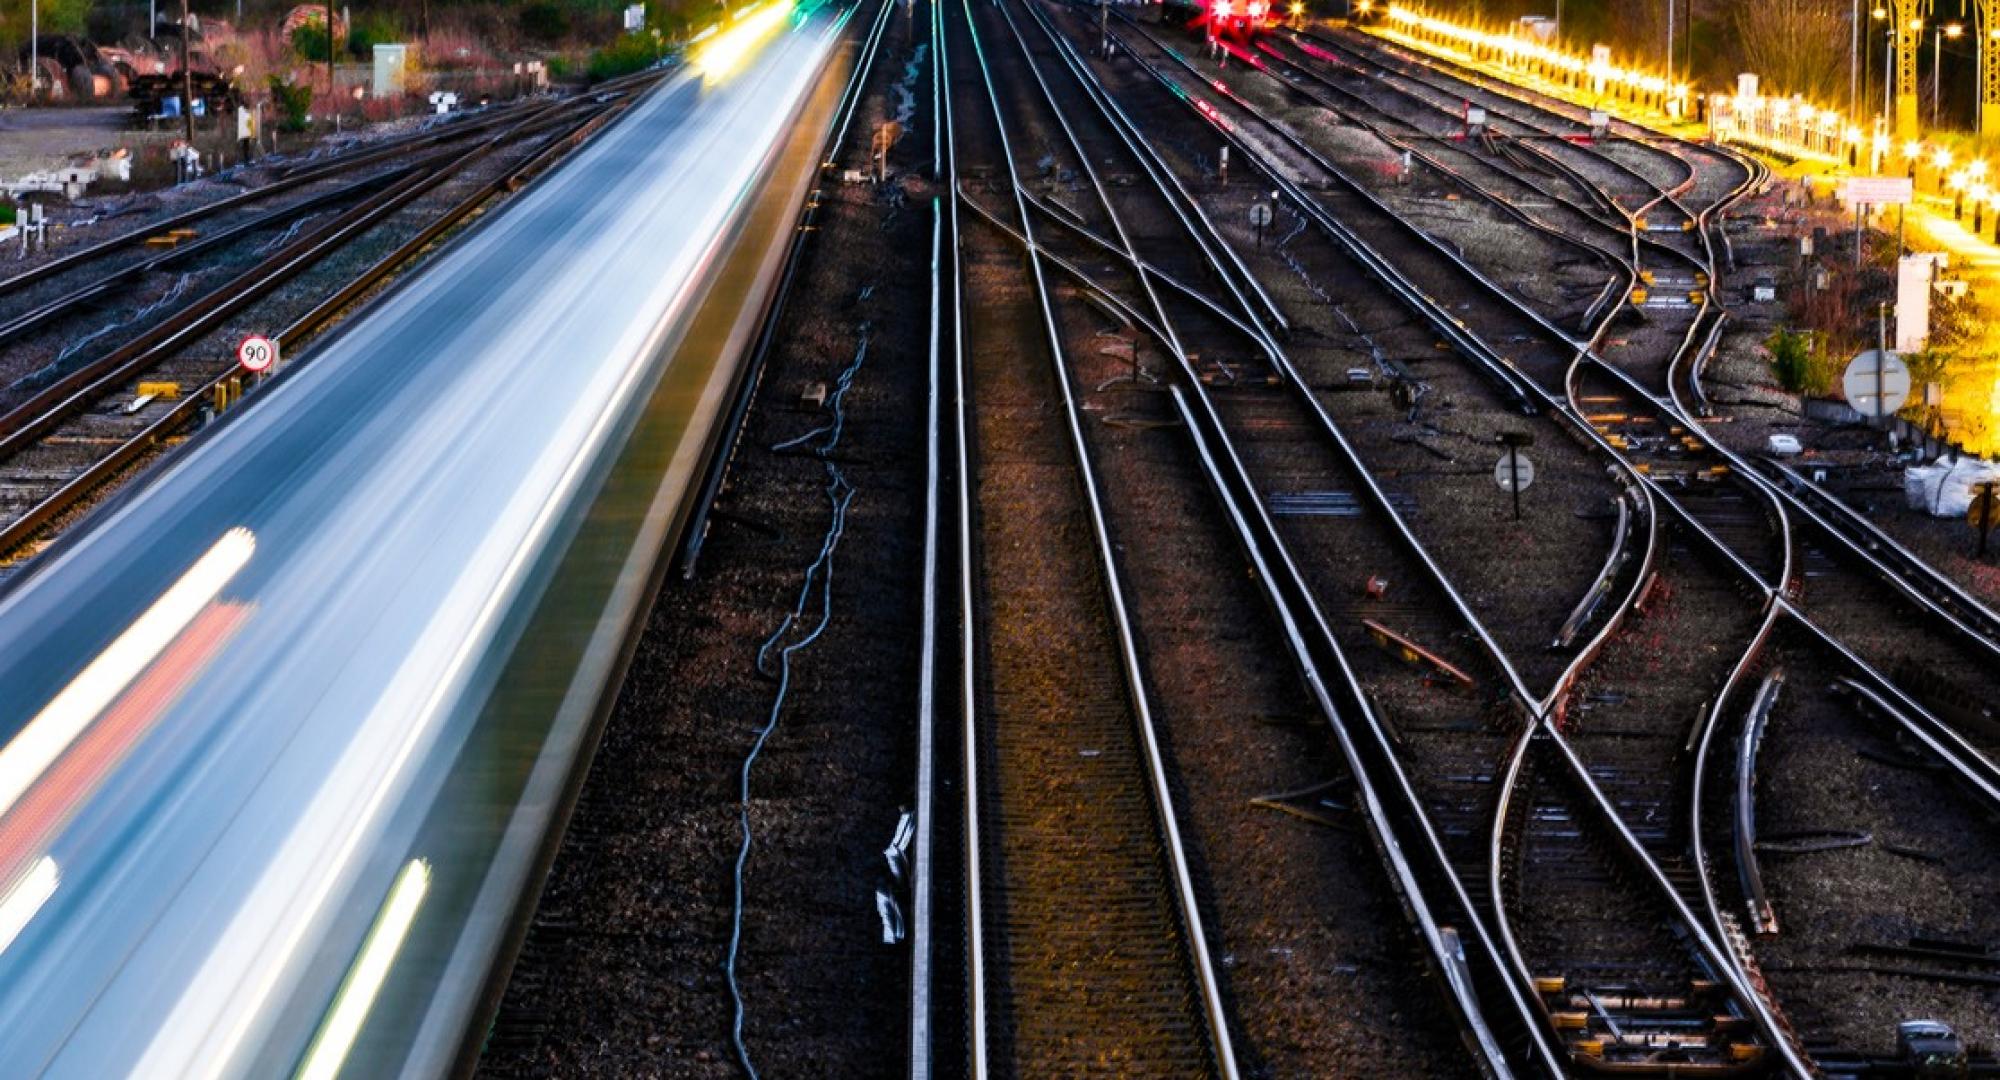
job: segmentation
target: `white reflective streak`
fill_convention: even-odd
[[[0,952],[4,952],[54,893],[60,882],[59,868],[52,858],[45,855],[35,862],[0,898]]]
[[[332,1080],[337,1076],[385,981],[391,965],[409,931],[428,888],[430,875],[427,863],[414,859],[399,874],[349,973],[334,998],[333,1004],[295,1076],[300,1080]]]
[[[0,752],[0,815],[4,815],[86,728],[145,669],[226,585],[254,553],[255,539],[249,529],[230,529],[169,589],[62,690]]]

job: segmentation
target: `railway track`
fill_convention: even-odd
[[[1414,825],[1412,835],[1429,833],[1431,852],[1449,884],[1440,892],[1447,893],[1456,892],[1460,913],[1468,915],[1474,924],[1480,920],[1478,902],[1466,893],[1463,885],[1467,879],[1479,881],[1480,856],[1485,852],[1480,843],[1484,836],[1481,825],[1486,817],[1480,807],[1481,795],[1467,796],[1464,790],[1445,795],[1434,786],[1429,794],[1441,806],[1425,807],[1423,796],[1408,788],[1408,775],[1401,772],[1401,765],[1392,751],[1386,759],[1375,758],[1369,763],[1355,757],[1357,774],[1376,774],[1402,788],[1403,812],[1409,814],[1403,821]],[[1411,771],[1429,778],[1449,779],[1454,776],[1464,777],[1476,792],[1483,786],[1485,797],[1490,799],[1492,787],[1491,764],[1495,757],[1494,747],[1489,746],[1486,753],[1473,752],[1471,761],[1460,761],[1463,766],[1455,774],[1445,768],[1422,768]],[[1455,872],[1451,869],[1450,856],[1444,854],[1443,838],[1451,835],[1452,827],[1448,824],[1441,834],[1434,830],[1430,817],[1431,809],[1441,809],[1448,814],[1458,810],[1462,824],[1457,831],[1462,841],[1469,838],[1473,842],[1462,850],[1461,859],[1469,865]],[[1494,1040],[1491,1029],[1478,1014],[1479,1006],[1471,1006],[1471,1042],[1493,1052],[1490,1061],[1503,1061],[1509,1050],[1498,1047]],[[1498,959],[1490,938],[1482,931],[1480,935],[1490,966],[1485,969],[1499,982],[1497,1003],[1504,1000],[1512,974],[1506,971],[1506,963]],[[1538,1026],[1531,1020],[1526,1020],[1513,1028],[1514,1052],[1525,1053],[1531,1059],[1538,1052],[1523,1045],[1544,1039]],[[1246,543],[1253,544],[1252,551],[1267,543],[1275,556],[1289,565],[1290,555],[1274,526],[1264,540],[1249,540],[1246,529]],[[1251,422],[1238,426],[1250,431],[1281,430],[1288,426],[1282,421],[1273,421],[1268,418],[1252,417]],[[1449,953],[1454,959],[1447,960],[1440,966],[1467,977],[1465,954],[1454,944]],[[1215,438],[1228,446],[1229,410],[1226,406],[1219,410],[1215,425]],[[1301,577],[1293,579],[1301,594],[1298,601],[1310,610],[1316,606],[1315,590]],[[1371,715],[1374,705],[1365,691],[1361,691],[1357,681],[1354,688],[1363,715]],[[1242,484],[1255,500],[1255,487],[1248,474],[1256,471],[1254,463],[1242,478]],[[1468,741],[1463,737],[1465,730],[1461,720],[1454,741],[1462,753]],[[1345,667],[1345,662],[1338,646],[1329,642],[1333,650],[1336,664]],[[1518,995],[1519,986],[1515,986],[1515,1006],[1524,1017],[1527,1011]],[[1546,1066],[1553,1063],[1545,1043],[1539,1052]],[[1252,442],[1246,460],[1255,458],[1260,446]],[[1375,736],[1378,744],[1387,748],[1382,739],[1381,728],[1377,727]],[[1412,547],[1421,558],[1421,550],[1405,536],[1401,539]],[[1375,823],[1377,828],[1392,827],[1385,818]],[[1505,668],[1504,655],[1495,652],[1491,654]],[[1441,604],[1420,605],[1431,611],[1440,610]],[[1343,741],[1351,753],[1357,748],[1353,741]],[[1201,381],[1190,374],[1189,383],[1198,386]],[[1440,575],[1436,579],[1447,591],[1449,587]],[[1404,863],[1399,873],[1408,874],[1411,868]],[[1268,519],[1260,509],[1257,515],[1268,523]],[[1423,698],[1435,700],[1435,694],[1423,694]],[[1477,622],[1466,613],[1467,620],[1475,626]],[[1454,665],[1441,670],[1460,670]],[[1234,457],[1236,452],[1232,445],[1229,456]],[[1454,931],[1451,936],[1454,943],[1458,940]],[[1298,380],[1293,378],[1286,381],[1296,384]],[[1427,909],[1429,901],[1420,901]]]
[[[202,234],[185,240],[189,243],[284,209],[262,205],[282,195],[301,194],[308,199],[328,186],[341,187],[352,172],[386,163],[385,173],[396,171],[398,158],[477,139],[553,106],[554,100],[537,98],[518,105],[497,107],[454,119],[408,134],[386,138],[324,156],[314,155],[295,161],[262,158],[245,171],[269,175],[266,181],[240,193],[153,220],[62,255],[49,258],[0,280],[0,294],[17,300],[30,294],[26,291],[83,270],[107,277],[146,259],[145,248],[184,229]],[[603,84],[613,90],[636,82],[628,77]]]
[[[1638,893],[1669,909],[1665,922],[1653,925],[1678,926],[1684,931],[1694,927],[1694,914],[1688,903],[1691,889],[1673,879],[1681,874],[1680,867],[1661,867],[1628,832],[1604,793],[1586,781],[1580,803],[1600,827],[1612,836],[1614,847],[1623,846],[1624,854],[1637,860],[1642,876],[1654,879]],[[1762,1055],[1754,1036],[1745,1044],[1738,1033],[1751,1026],[1761,1027],[1767,1037],[1772,1028],[1740,983],[1734,983],[1728,961],[1714,943],[1698,932],[1691,936],[1703,943],[1682,969],[1702,975],[1699,980],[1689,979],[1689,985],[1718,979],[1731,984],[1730,993],[1740,1011],[1737,1022],[1729,1026],[1731,1038],[1710,1043],[1717,1060],[1739,1063]],[[1632,1045],[1613,1048],[1616,1052],[1672,1055],[1683,1051],[1674,1045],[1656,1046],[1642,1038]],[[1569,756],[1568,748],[1558,740],[1550,744],[1563,752],[1571,780],[1576,780],[1582,763]],[[1516,743],[1525,754],[1533,741],[1542,737],[1539,733],[1532,739],[1524,739]],[[1593,1052],[1603,1052],[1601,1040],[1590,1044]],[[1632,997],[1635,1006],[1643,1006],[1645,1001]],[[1501,832],[1495,831],[1496,846],[1501,843]],[[1684,1006],[1688,999],[1684,992],[1680,1000]]]
[[[1189,872],[1112,546],[1067,374],[1068,343],[1040,255],[1031,247],[1026,275],[1003,232],[959,227],[955,200],[952,263],[957,315],[955,347],[962,395],[957,419],[974,481],[961,595],[971,605],[964,623],[967,688],[963,718],[969,1055],[973,1074],[1236,1075],[1234,1054]],[[1037,231],[1017,176],[1009,132],[971,5],[940,10],[942,90],[952,98],[946,135],[949,187],[974,198],[960,177],[983,176],[998,193],[988,211],[1032,245]]]
[[[1934,634],[1940,620],[1959,632],[1952,640],[1975,656],[1985,653],[1986,636],[1979,632],[1982,613],[1979,607],[1891,542],[1801,479],[1774,467],[1770,471],[1797,496],[1791,506],[1774,505],[1782,570],[1774,579],[1807,594],[1807,604],[1839,641],[1858,650],[1849,652],[1811,622],[1808,635],[1788,627],[1794,646],[1807,640],[1829,667],[1815,669],[1814,684],[1825,682],[1825,670],[1853,672],[1857,667],[1886,669],[1895,657],[1882,651],[1884,638],[1925,640],[1924,621]],[[1717,935],[1732,940],[1741,965],[1763,995],[1787,1006],[1786,1030],[1797,1039],[1790,1008],[1795,996],[1770,991],[1757,956],[1739,928],[1746,920],[1754,930],[1773,918],[1753,869],[1741,873],[1744,909],[1724,914],[1714,896],[1714,875],[1699,842],[1687,881],[1701,884]],[[1933,682],[1932,698],[1923,704],[1935,712],[1947,702],[1958,703],[1961,711],[1950,726],[1957,731],[1976,730],[1978,719],[1963,708],[1978,697],[1961,686],[1942,685],[1915,673],[1905,654],[1894,670],[1904,688]],[[1877,710],[1899,717],[1891,729],[1913,746],[1926,745],[1932,755],[1949,757],[1954,751],[1931,718],[1913,715],[1877,698]],[[1746,672],[1760,668],[1766,639],[1773,622],[1801,622],[1797,610],[1782,606],[1769,612],[1730,679],[1733,688]],[[1955,763],[1977,803],[1991,790],[1979,761]],[[1713,736],[1699,728],[1701,755],[1695,767],[1700,775],[1717,767],[1709,754]],[[1739,793],[1739,838],[1754,831],[1754,815],[1747,796]],[[1743,506],[1734,507],[1738,538],[1753,539],[1760,530],[1743,522]],[[1888,1025],[1877,1013],[1872,1045],[1879,1051]],[[1806,1030],[1810,1031],[1828,1013],[1807,1005]],[[1786,526],[1789,511],[1801,518],[1805,528],[1797,537]],[[1873,693],[1842,675],[1855,697],[1868,698]],[[1688,376],[1699,402],[1699,361]],[[1737,760],[1754,761],[1754,751],[1746,740]],[[1742,730],[1748,741],[1762,726],[1746,722]],[[1669,381],[1668,392],[1679,404],[1679,383]],[[1747,774],[1739,780],[1738,792],[1747,792],[1752,784]],[[1843,560],[1860,573],[1842,573],[1835,560]],[[1857,913],[1879,908],[1866,902],[1853,908]],[[1880,614],[1900,610],[1898,617],[1886,621]],[[1693,832],[1702,833],[1698,808]],[[1740,539],[1731,546],[1748,551]],[[1695,808],[1703,802],[1696,788]],[[1927,607],[1920,617],[1911,608]],[[1747,856],[1738,862],[1755,866]]]
[[[1673,490],[1648,480],[1671,511],[1701,523],[1702,532],[1766,592],[1789,576],[1794,517],[1816,527],[1859,565],[1865,575],[1884,581],[1922,608],[1943,633],[1984,652],[1991,640],[1983,631],[1980,609],[1968,605],[1914,556],[1884,559],[1869,552],[1874,541],[1834,526],[1832,517],[1806,506],[1801,498],[1765,480],[1740,457],[1704,433],[1681,390],[1689,372],[1698,371],[1701,351],[1714,347],[1715,323],[1704,331],[1697,322],[1677,358],[1666,365],[1660,385],[1648,385],[1578,342],[1569,373],[1562,382],[1551,381],[1547,371],[1523,366],[1552,395],[1565,385],[1589,404],[1590,413],[1623,458],[1648,475],[1659,467]],[[1530,317],[1552,349],[1568,335],[1532,316],[1523,303],[1488,283],[1486,291],[1520,316]],[[1479,324],[1490,340],[1519,334],[1516,323],[1502,322],[1489,329]],[[1737,194],[1759,178],[1757,169],[1745,165],[1737,174]],[[1723,208],[1719,202],[1697,212],[1705,238],[1707,217]],[[1481,280],[1475,270],[1461,266],[1471,280]],[[1698,493],[1696,498],[1681,498],[1679,491]],[[1760,516],[1771,528],[1755,528]],[[1709,291],[1718,275],[1710,273]]]
[[[1717,700],[1701,744],[1704,788],[1695,822],[1720,909],[1742,927],[1738,948],[1767,994],[1781,1004],[1804,1055],[1829,1073],[1895,1056],[1895,1024],[1915,1016],[1942,1018],[1971,1043],[1991,1047],[1999,1017],[1966,949],[1992,939],[2000,913],[1988,838],[1994,825],[1983,796],[1942,780],[1935,756],[1890,715],[1893,708],[1856,683],[1843,656],[1787,617],[1775,620],[1759,652]]]
[[[256,262],[177,308],[155,303],[123,344],[63,367],[35,389],[15,398],[0,419],[0,555],[16,567],[113,481],[152,460],[171,442],[236,402],[244,383],[231,362],[215,357],[210,336],[247,318],[264,297],[347,249],[360,247],[371,255],[364,267],[270,334],[292,355],[354,305],[430,251],[443,238],[548,167],[627,105],[643,80],[568,103],[532,108],[506,126],[483,125],[473,131],[488,136],[470,147],[433,148],[389,172],[254,218],[255,228],[235,226],[210,235],[219,248],[224,241],[248,242],[286,220],[294,229],[266,242]],[[111,288],[176,257],[172,254],[113,269],[59,301],[45,304],[23,318],[36,328],[91,312]],[[459,197],[432,210],[436,194],[470,173],[475,179]]]
[[[1614,123],[1603,140],[1592,140],[1587,116],[1572,109],[1557,110],[1495,86],[1488,80],[1467,77],[1424,58],[1412,57],[1378,39],[1350,31],[1331,33],[1308,31],[1303,34],[1317,44],[1350,56],[1446,110],[1473,104],[1486,109],[1489,121],[1514,137],[1532,139],[1588,174],[1620,208],[1646,220],[1647,228],[1671,234],[1693,230],[1696,215],[1679,201],[1694,188],[1697,171],[1684,152],[1633,137],[1631,129]]]

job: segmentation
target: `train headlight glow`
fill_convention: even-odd
[[[255,552],[255,538],[248,529],[238,528],[229,530],[150,607],[92,661],[0,751],[0,815],[4,815],[77,738],[225,587]]]
[[[732,23],[694,53],[690,64],[706,79],[717,79],[725,76],[743,63],[763,39],[783,25],[791,14],[792,4],[783,0],[774,1],[745,10]]]

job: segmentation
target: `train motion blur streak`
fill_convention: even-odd
[[[0,1037],[9,1076],[371,1075],[436,1071],[477,1014],[463,982],[486,972],[502,934],[470,923],[496,880],[527,881],[526,866],[499,868],[495,836],[549,820],[547,793],[523,779],[549,763],[568,776],[580,740],[551,726],[489,732],[501,684],[575,558],[640,433],[657,431],[662,400],[675,407],[645,486],[656,503],[686,488],[706,444],[722,380],[708,369],[684,373],[681,350],[754,206],[764,206],[793,127],[814,97],[845,16],[798,19],[777,1],[718,34],[733,63],[677,73],[592,144],[345,327],[247,409],[187,447],[153,483],[106,509],[0,596]],[[507,744],[472,770],[468,747]]]

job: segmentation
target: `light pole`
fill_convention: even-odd
[[[1667,16],[1666,58],[1666,70],[1671,81],[1674,67],[1674,56],[1676,0],[1666,0]]]
[[[1898,29],[1892,26],[1886,35],[1883,110],[1883,116],[1887,118],[1894,117],[1895,113],[1892,98],[1894,90],[1895,51],[1897,43]]]
[[[1865,101],[1869,99],[1872,86],[1872,50],[1863,48],[1862,53],[1862,97]],[[1870,14],[1871,23],[1880,23],[1888,18],[1888,13],[1885,7],[1879,5],[1871,9]]]
[[[29,71],[29,101],[36,100],[39,83],[38,31],[38,0],[31,0],[31,30],[30,34],[31,50],[31,61]]]
[[[1943,62],[1942,40],[1948,37],[1955,40],[1963,33],[1963,26],[1957,23],[1939,24],[1934,34],[1933,79],[1933,103],[1931,125],[1933,129],[1938,128],[1941,103],[1941,77]]]
[[[192,152],[194,148],[194,135],[192,81],[190,61],[190,21],[189,0],[182,0],[180,38],[181,46],[182,94],[182,109],[187,147]]]

